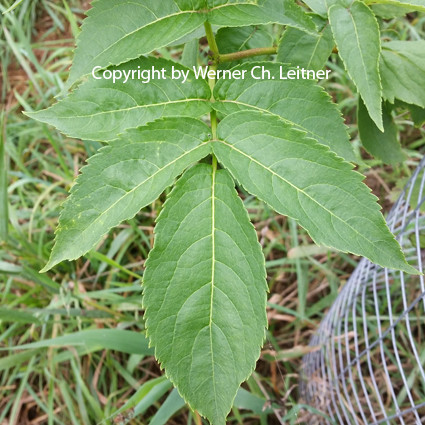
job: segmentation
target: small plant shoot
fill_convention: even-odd
[[[224,425],[240,386],[254,370],[267,330],[266,303],[268,290],[264,257],[254,228],[236,188],[241,187],[280,214],[290,217],[306,230],[316,244],[366,257],[381,266],[416,274],[384,221],[376,198],[353,167],[357,160],[338,106],[318,82],[329,77],[328,58],[339,56],[358,91],[358,117],[361,141],[368,152],[389,163],[403,161],[393,116],[396,105],[422,117],[425,106],[425,41],[382,40],[381,29],[384,17],[392,11],[425,11],[424,0],[306,0],[304,5],[288,0],[94,0],[81,29],[70,74],[60,100],[48,109],[27,114],[33,118],[51,125],[70,137],[103,142],[104,146],[83,167],[60,214],[54,247],[43,273],[65,260],[76,260],[94,248],[110,230],[155,201],[167,188],[172,187],[157,219],[154,245],[149,255],[143,275],[143,304],[147,335],[160,364],[187,404],[214,425]],[[157,57],[169,45],[184,46],[179,62]],[[208,67],[201,63],[208,53]],[[277,40],[271,28],[279,28]]]

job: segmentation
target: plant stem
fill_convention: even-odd
[[[213,55],[213,60],[216,62],[219,56],[219,50],[215,38],[211,24],[209,22],[205,22],[204,26],[205,28],[207,40],[211,51]]]
[[[211,70],[217,70],[217,65],[219,56],[220,56],[218,48],[212,28],[211,24],[207,21],[204,25],[209,46],[211,51],[213,55],[213,63],[210,67]],[[211,125],[212,133],[212,139],[215,140],[217,136],[217,117],[216,112],[214,109],[210,114]],[[216,81],[215,78],[209,78],[209,85],[211,89],[211,101],[214,102],[214,98],[213,93]],[[216,169],[217,167],[217,160],[213,154],[213,168]]]
[[[264,47],[262,48],[257,48],[226,54],[218,55],[218,62],[221,63],[240,60],[245,58],[257,56],[268,55],[272,55],[277,53],[277,47]]]
[[[220,54],[216,40],[210,23],[206,22],[204,25],[206,33],[207,40],[212,54],[212,60],[215,65],[222,63],[234,61],[250,57],[266,55],[272,55],[277,53],[277,47],[267,47],[250,49],[238,52],[231,53],[225,54]]]

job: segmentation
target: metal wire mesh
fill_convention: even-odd
[[[310,343],[311,347],[319,347],[303,358],[303,378],[301,384],[301,392],[307,403],[324,413],[327,417],[316,415],[307,423],[312,424],[347,424],[351,425],[392,424],[412,425],[425,423],[425,291],[424,276],[409,276],[402,272],[381,268],[363,258],[341,291]],[[387,223],[399,241],[409,262],[422,272],[425,252],[425,157],[421,162],[388,216]]]

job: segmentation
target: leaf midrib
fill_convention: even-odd
[[[190,99],[185,99],[174,101],[164,102],[145,105],[139,105],[127,108],[117,109],[112,110],[108,111],[102,111],[92,114],[83,115],[61,116],[55,116],[55,119],[66,119],[85,118],[89,118],[106,114],[116,113],[123,112],[145,108],[149,108],[159,106],[164,106],[174,104],[184,103],[191,102],[196,102],[200,101],[201,102],[210,103],[210,99],[194,98],[188,98]]]
[[[215,202],[215,186],[216,170],[213,166],[212,173],[212,183],[211,197],[212,219],[211,233],[212,249],[212,261],[211,284],[210,307],[209,326],[210,340],[211,356],[212,378],[214,391],[214,395],[215,405],[216,411],[218,411],[216,390],[215,373],[214,359],[213,346],[212,327],[213,323],[213,300],[214,296],[215,274],[216,259],[215,258]]]

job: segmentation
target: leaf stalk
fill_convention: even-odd
[[[273,55],[277,53],[277,47],[265,47],[261,48],[255,48],[233,53],[218,55],[218,62],[221,63],[235,61],[251,57],[260,56],[266,56]]]
[[[242,51],[225,54],[220,54],[219,50],[213,31],[211,24],[207,21],[204,25],[207,39],[211,53],[211,57],[214,65],[218,65],[219,63],[223,63],[240,60],[251,57],[260,56],[273,55],[277,53],[277,46],[269,47],[255,48]]]
[[[218,47],[214,34],[211,24],[209,22],[205,22],[204,26],[205,28],[207,40],[211,51],[212,53],[214,63],[218,58],[220,56]]]

